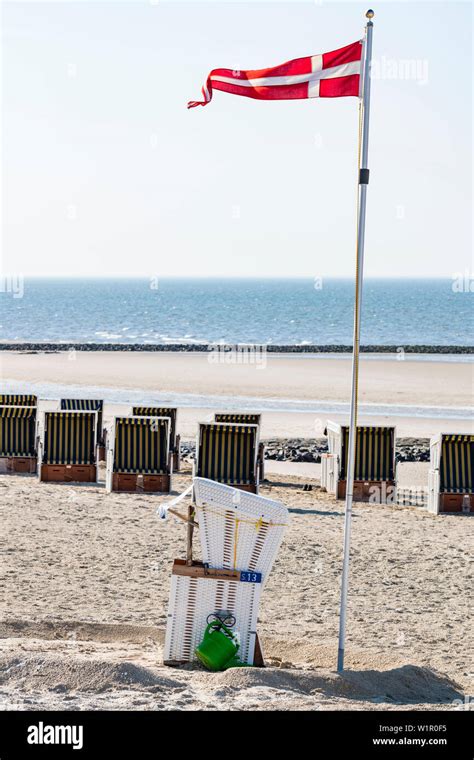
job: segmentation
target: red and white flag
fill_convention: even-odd
[[[268,69],[242,71],[221,68],[212,70],[209,75],[206,84],[202,89],[204,101],[189,101],[188,108],[207,105],[211,100],[214,89],[237,95],[263,100],[303,99],[321,97],[336,97],[359,96],[362,52],[362,41],[358,41],[339,49],[328,53],[300,58]]]

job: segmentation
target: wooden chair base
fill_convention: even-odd
[[[143,493],[169,493],[171,485],[169,474],[150,475],[133,473],[121,473],[115,472],[112,476],[112,491],[117,491],[134,493],[138,492]]]
[[[37,467],[37,457],[22,457],[0,457],[0,473],[5,474],[32,474],[36,473]]]
[[[439,513],[461,513],[465,512],[470,513],[474,513],[474,493],[463,494],[441,493],[439,497]]]
[[[395,484],[395,480],[385,481],[360,481],[354,481],[353,494],[353,501],[376,503],[392,503]],[[337,499],[345,499],[347,482],[346,480],[339,480],[337,487]],[[374,498],[376,493],[379,498]],[[372,489],[378,489],[378,493]]]
[[[92,464],[78,465],[64,465],[42,464],[40,472],[40,481],[47,482],[61,482],[65,483],[78,482],[97,482],[97,471],[96,466]]]

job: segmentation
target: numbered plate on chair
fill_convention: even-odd
[[[246,571],[240,571],[240,581],[243,582],[257,583],[261,583],[262,579],[262,575],[260,572]]]

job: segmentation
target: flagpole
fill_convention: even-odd
[[[362,100],[362,140],[359,171],[356,274],[355,291],[351,397],[349,435],[349,444],[347,474],[344,531],[343,564],[341,591],[337,671],[342,673],[344,666],[346,615],[349,569],[353,492],[355,465],[359,366],[360,332],[360,318],[362,295],[367,187],[369,178],[368,161],[369,116],[370,108],[370,66],[372,53],[373,11],[369,9],[366,14],[367,22],[366,29]]]

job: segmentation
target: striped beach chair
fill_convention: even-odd
[[[36,473],[37,463],[36,438],[36,405],[26,405],[25,399],[36,402],[36,397],[31,396],[27,397],[21,397],[22,401],[21,405],[6,405],[0,406],[0,473]],[[8,400],[21,398],[17,396],[9,396]],[[2,400],[6,398],[3,394]]]
[[[68,482],[97,482],[97,434],[98,426],[97,422],[98,414],[92,411],[68,411],[64,410],[55,412],[44,411],[40,416],[39,427],[40,434],[39,457],[39,476],[41,481]]]
[[[455,512],[474,512],[474,435],[464,434],[439,434],[430,441],[430,466],[428,488],[428,508],[433,514]]]
[[[386,502],[395,500],[395,428],[388,426],[358,426],[356,434],[356,452],[353,496],[355,501]],[[326,429],[328,440],[328,454],[322,455],[321,480],[322,488],[335,494],[338,499],[343,499],[346,495],[349,440],[349,427],[329,422]]]
[[[245,424],[258,425],[260,434],[261,417],[261,413],[221,413],[219,412],[214,414],[214,421],[218,423],[224,423]],[[261,483],[264,479],[265,445],[260,441],[257,456],[257,465],[259,472],[259,480]]]
[[[201,423],[199,426],[196,447],[196,459],[194,465],[194,476],[204,478],[228,485],[254,493],[258,493],[259,477],[257,462],[259,439],[259,430],[257,425],[217,423]]]
[[[176,407],[144,406],[134,406],[132,409],[132,416],[143,416],[164,417],[170,419],[170,449],[173,456],[173,471],[180,472],[180,436],[177,432],[178,410]]]
[[[62,398],[60,401],[60,406],[61,410],[76,411],[97,411],[97,428],[98,458],[99,461],[105,461],[105,441],[106,431],[103,426],[103,400],[97,399],[87,399],[81,398],[77,399],[67,398]]]
[[[163,492],[167,493],[171,490],[172,460],[170,452],[170,418],[138,416],[115,417],[113,439],[108,445],[107,460],[106,486],[108,491],[147,492]]]

